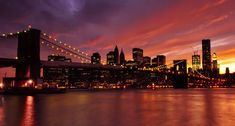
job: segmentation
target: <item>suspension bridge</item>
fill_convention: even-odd
[[[6,83],[12,83],[14,82],[13,86],[22,86],[29,79],[33,80],[35,84],[39,83],[40,78],[44,82],[50,82],[50,80],[56,80],[48,77],[55,76],[46,74],[43,69],[54,68],[64,68],[62,71],[63,76],[60,75],[60,83],[62,82],[66,85],[73,83],[78,83],[82,81],[90,82],[93,81],[109,82],[113,83],[120,82],[124,82],[126,83],[128,79],[140,80],[144,82],[151,79],[151,75],[158,76],[166,75],[169,81],[170,79],[175,88],[187,88],[189,83],[192,82],[196,85],[198,84],[206,86],[211,85],[218,83],[218,80],[213,78],[204,76],[200,72],[196,71],[192,73],[188,74],[187,71],[187,64],[185,60],[179,60],[178,62],[171,64],[167,64],[175,66],[173,71],[165,70],[158,70],[164,66],[159,66],[149,70],[140,69],[138,72],[134,72],[131,70],[121,66],[114,66],[98,64],[91,64],[91,56],[87,53],[80,50],[67,43],[52,37],[53,36],[40,30],[29,27],[27,29],[13,33],[5,33],[0,36],[1,40],[11,39],[15,38],[18,39],[17,56],[16,58],[0,58],[0,68],[5,67],[15,67],[15,78],[5,78]],[[67,56],[78,61],[79,62],[45,61],[41,60],[40,57],[41,47],[45,47],[58,53],[61,55]],[[181,66],[183,62],[185,65]],[[152,81],[158,81],[157,79]]]

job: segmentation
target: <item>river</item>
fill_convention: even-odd
[[[187,89],[183,90],[167,89],[161,89],[159,90],[143,90],[93,91],[86,91],[70,92],[63,94],[37,95],[35,96],[12,96],[8,95],[6,96],[0,95],[0,126],[158,126],[234,126],[235,122],[235,89]]]

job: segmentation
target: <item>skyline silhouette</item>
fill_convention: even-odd
[[[55,4],[53,1],[41,2],[32,2],[24,0],[20,2],[16,1],[10,1],[2,2],[1,12],[4,17],[0,21],[3,26],[0,33],[11,32],[23,28],[29,24],[36,28],[44,29],[47,33],[51,33],[53,37],[57,38],[70,44],[90,54],[97,51],[101,53],[101,57],[105,57],[106,53],[113,48],[114,45],[117,45],[124,50],[127,59],[131,59],[131,49],[136,47],[144,49],[144,55],[152,57],[162,54],[167,56],[167,62],[177,59],[185,58],[190,60],[192,55],[195,50],[199,50],[199,54],[201,54],[201,39],[211,39],[212,53],[216,52],[222,73],[226,67],[230,67],[230,71],[234,72],[235,60],[233,57],[235,53],[234,44],[235,37],[234,34],[234,17],[233,7],[234,1],[228,0],[203,0],[190,2],[181,0],[177,1],[153,1],[155,0],[134,2],[128,0],[111,2],[107,0],[97,1],[59,1]],[[4,46],[7,42],[2,41],[0,45],[6,50],[10,53],[15,52],[10,45]],[[43,54],[44,60],[51,52]],[[29,12],[27,8],[31,10]]]

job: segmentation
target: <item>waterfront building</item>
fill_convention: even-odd
[[[68,76],[69,70],[68,68],[58,67],[54,67],[44,66],[43,69],[43,81],[49,84],[57,84],[62,85],[64,86],[68,84]],[[49,55],[48,57],[48,61],[53,62],[72,62],[70,58],[66,58],[65,56],[55,55]]]
[[[62,56],[53,54],[48,56],[48,61],[57,61],[68,62],[72,62],[71,58],[67,58],[64,56]]]
[[[91,57],[91,63],[94,64],[100,64],[101,62],[101,57],[99,53],[97,52],[95,53],[93,53]]]

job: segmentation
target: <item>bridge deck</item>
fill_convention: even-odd
[[[83,63],[73,62],[68,62],[52,61],[54,62],[50,61],[41,61],[41,67],[72,67],[83,68],[100,69],[113,69],[118,70],[122,69],[122,68],[118,66],[114,66],[98,64]],[[3,67],[15,67],[18,63],[19,65],[20,61],[16,59],[2,58],[0,58],[0,68]]]
[[[99,69],[113,69],[118,70],[122,69],[121,67],[117,66],[104,65],[100,64],[95,64],[85,63],[69,62],[52,61],[51,61],[41,61],[41,66],[44,67],[71,67],[84,68]]]
[[[2,58],[0,58],[0,68],[3,67],[12,67],[10,66],[14,67],[20,62],[16,59]]]

